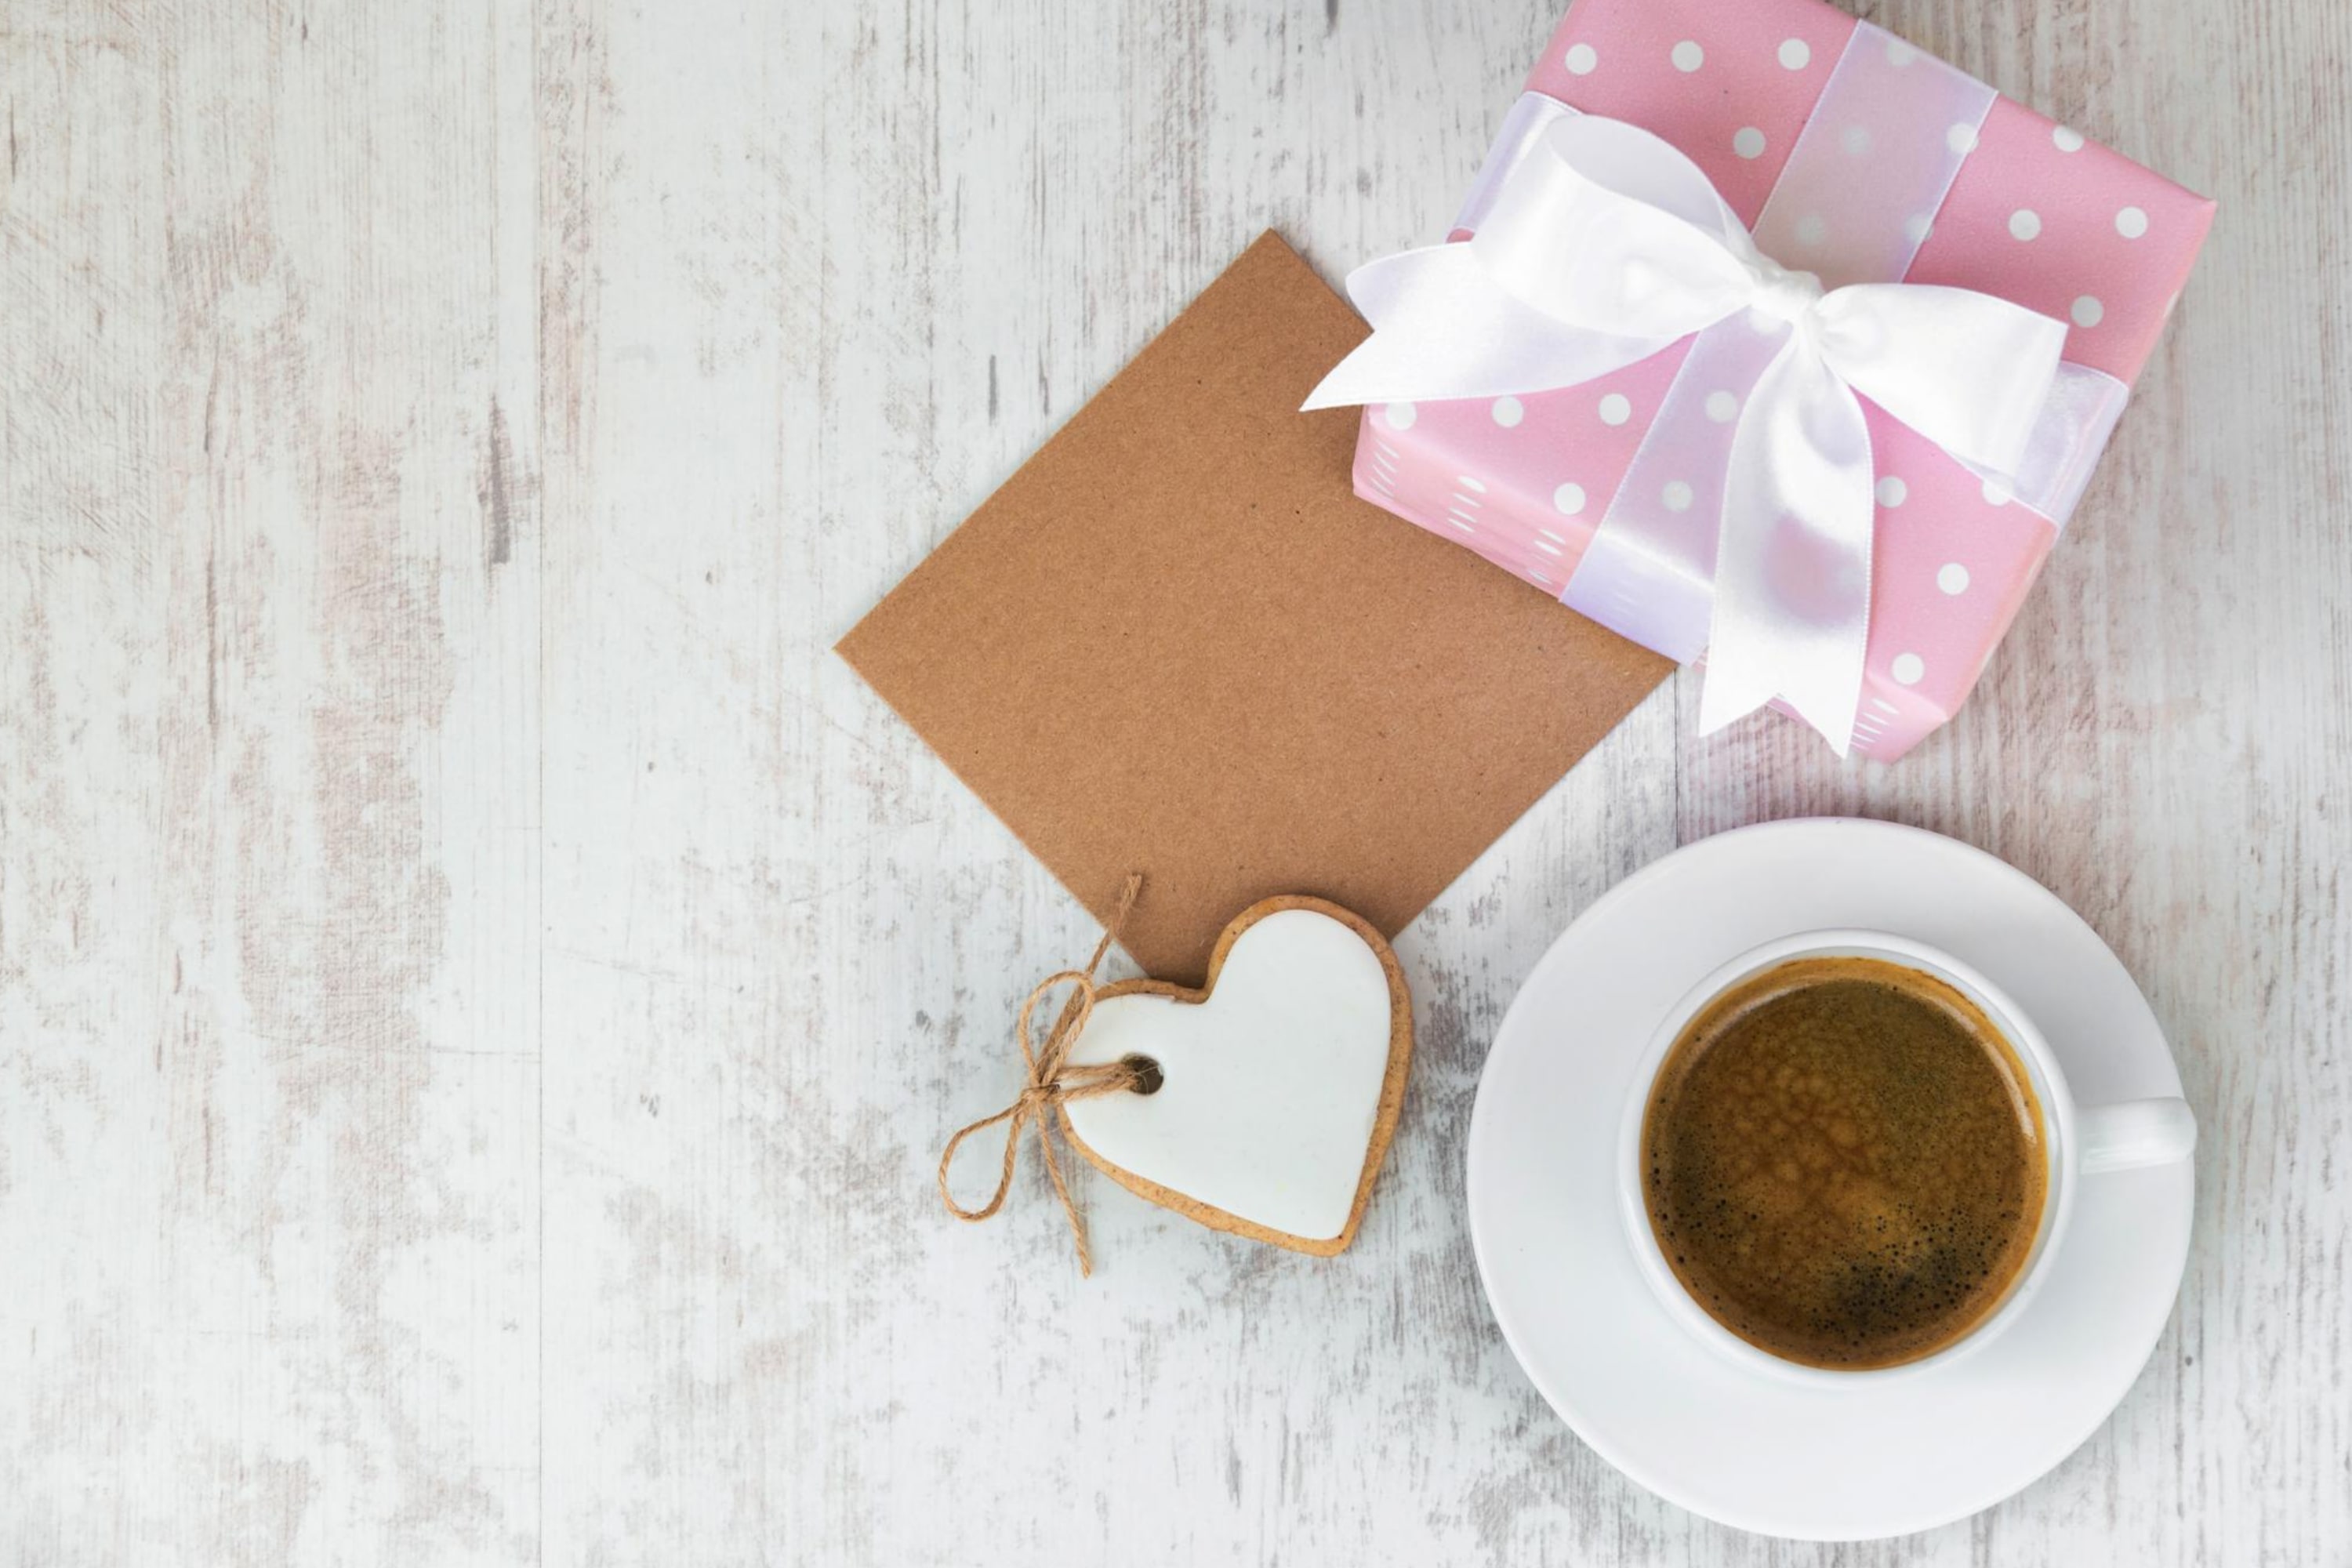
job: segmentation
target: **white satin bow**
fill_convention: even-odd
[[[1701,723],[1711,731],[1779,696],[1844,754],[1851,744],[1864,672],[1874,514],[1873,457],[1859,394],[1985,476],[2013,476],[2056,376],[2065,325],[2014,303],[1963,289],[1866,283],[1823,291],[1818,278],[1768,258],[1697,167],[1664,141],[1625,122],[1579,115],[1553,125],[1470,241],[1408,251],[1359,268],[1347,285],[1375,334],[1326,376],[1303,406],[1499,396],[1574,385],[1631,364],[1738,313],[1787,338],[1744,401],[1725,476]]]

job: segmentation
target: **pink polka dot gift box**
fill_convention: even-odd
[[[1892,761],[1951,716],[1969,694],[2074,509],[2184,283],[2212,218],[2213,204],[1985,87],[1888,33],[1812,0],[1579,0],[1531,72],[1444,243],[1379,259],[1350,275],[1348,291],[1375,331],[1319,385],[1307,405],[1364,405],[1352,481],[1364,499],[1468,548],[1632,639],[1706,669],[1701,723],[1711,729],[1769,703],[1813,725],[1835,749]]]

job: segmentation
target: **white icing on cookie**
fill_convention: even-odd
[[[1335,1238],[1346,1228],[1375,1125],[1391,1042],[1391,994],[1381,958],[1348,925],[1312,910],[1286,910],[1261,918],[1238,936],[1203,1004],[1136,993],[1099,1002],[1070,1059],[1079,1063],[1108,1062],[1136,1052],[1160,1062],[1165,1081],[1152,1095],[1115,1094],[1067,1103],[1076,1134],[1105,1162],[1239,1218],[1309,1241]]]

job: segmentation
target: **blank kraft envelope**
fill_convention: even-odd
[[[1279,893],[1314,893],[1357,910],[1392,937],[1674,668],[1461,548],[1357,500],[1349,488],[1357,411],[1296,412],[1309,388],[1366,334],[1360,320],[1269,231],[845,637],[837,650],[1099,919],[1110,915],[1129,870],[1147,879],[1123,944],[1152,976],[1197,984],[1222,926],[1253,901]]]

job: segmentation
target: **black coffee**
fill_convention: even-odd
[[[1848,1369],[1883,1368],[1922,1358],[1958,1340],[1996,1309],[2022,1272],[2040,1226],[2047,1178],[2041,1111],[2017,1054],[1979,1008],[1940,979],[1882,959],[1795,959],[1741,983],[1706,1005],[1671,1047],[1655,1079],[1644,1121],[1642,1154],[1647,1214],[1665,1258],[1690,1294],[1725,1327],[1767,1352],[1811,1366]]]

